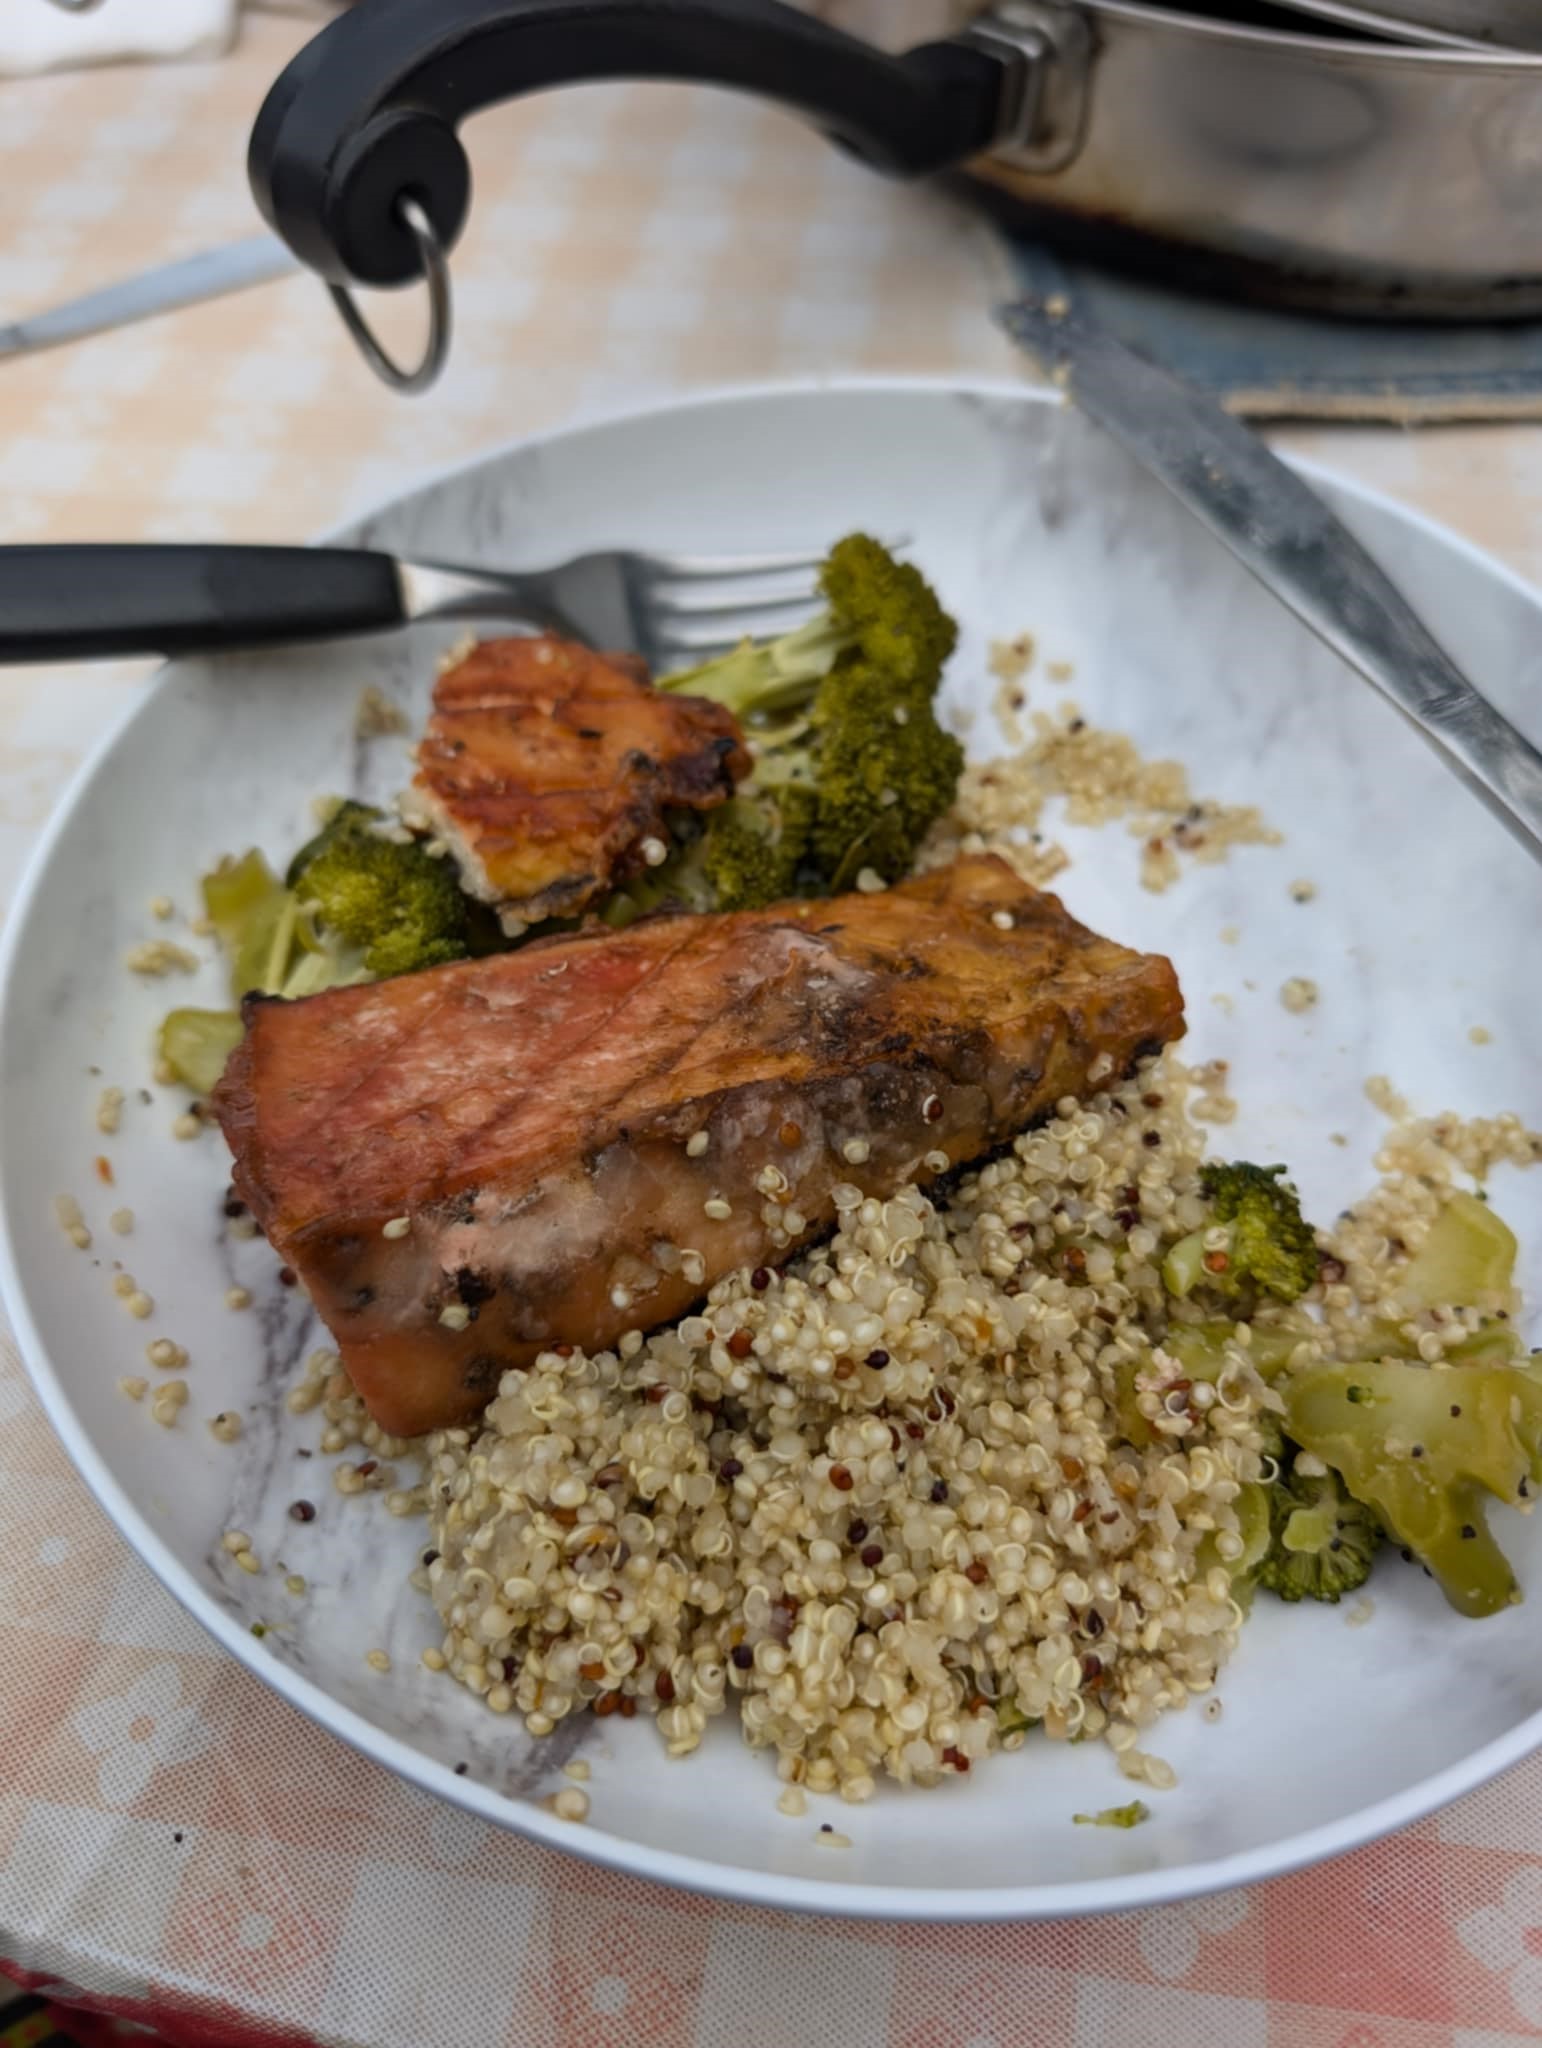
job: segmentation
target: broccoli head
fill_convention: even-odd
[[[1542,1480],[1542,1358],[1525,1365],[1470,1365],[1435,1371],[1422,1364],[1389,1359],[1378,1362],[1335,1363],[1292,1374],[1280,1383],[1289,1435],[1339,1474],[1350,1496],[1376,1512],[1392,1536],[1426,1564],[1452,1605],[1468,1616],[1489,1615],[1520,1598],[1512,1570],[1486,1525],[1484,1495],[1518,1506]]]
[[[708,816],[700,843],[699,866],[716,908],[727,911],[760,908],[793,895],[809,846],[815,810],[814,792],[804,784],[788,783],[779,788],[742,794]]]
[[[1212,1222],[1173,1244],[1162,1265],[1168,1291],[1182,1299],[1199,1287],[1228,1298],[1254,1297],[1261,1291],[1285,1301],[1296,1301],[1317,1279],[1318,1255],[1314,1233],[1303,1217],[1295,1188],[1282,1178],[1286,1168],[1237,1163],[1210,1163],[1201,1170],[1201,1192],[1211,1208]],[[1225,1243],[1210,1242],[1217,1227],[1225,1229]]]
[[[1383,1532],[1374,1512],[1349,1496],[1339,1475],[1330,1469],[1320,1474],[1305,1474],[1292,1459],[1267,1489],[1269,1528],[1267,1548],[1255,1567],[1255,1583],[1291,1603],[1304,1598],[1336,1604],[1344,1593],[1356,1590],[1369,1576]]]
[[[849,886],[864,866],[893,881],[905,874],[928,827],[951,803],[964,760],[961,746],[937,722],[932,703],[958,631],[921,574],[865,535],[853,534],[834,546],[820,573],[827,608],[816,620],[777,640],[744,644],[721,658],[664,680],[662,686],[714,698],[745,722],[757,763],[738,800],[770,807],[772,866],[787,866],[782,851],[793,837],[802,840],[790,871],[800,893],[819,896]],[[677,892],[690,901],[692,877],[706,880],[707,907],[740,908],[748,901],[772,901],[762,880],[747,894],[732,885],[747,857],[758,875],[765,857],[745,842],[746,812],[709,823],[694,867]],[[717,894],[706,858],[716,839],[723,851],[711,857],[727,878],[726,893]],[[792,884],[778,879],[775,894],[786,894]]]
[[[345,804],[290,866],[289,883],[302,907],[312,910],[323,928],[362,953],[366,974],[379,978],[415,971],[463,957],[467,950],[468,908],[451,863],[429,855],[417,842],[386,839],[374,828],[381,814],[359,804]]]

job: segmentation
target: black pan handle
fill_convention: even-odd
[[[775,0],[361,0],[303,48],[269,91],[251,136],[247,170],[261,212],[300,259],[335,285],[397,286],[421,276],[419,249],[398,211],[405,196],[418,201],[442,249],[448,250],[463,227],[470,200],[470,173],[455,127],[462,119],[494,103],[567,83],[622,77],[705,82],[755,93],[804,114],[872,166],[895,175],[922,175],[960,163],[992,145],[1015,87],[1005,54],[961,38],[891,55]]]
[[[389,555],[360,550],[272,546],[58,544],[0,547],[0,665],[148,653],[170,654],[344,636],[399,625],[405,615],[396,564]]]

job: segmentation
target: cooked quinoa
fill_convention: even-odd
[[[685,1755],[731,1705],[750,1744],[775,1749],[785,1779],[864,1800],[881,1774],[928,1784],[1020,1743],[1030,1721],[1056,1739],[1104,1735],[1130,1776],[1165,1784],[1166,1770],[1137,1747],[1160,1713],[1212,1685],[1242,1625],[1224,1561],[1240,1551],[1233,1503],[1243,1482],[1261,1476],[1261,1413],[1276,1404],[1239,1345],[1217,1388],[1192,1387],[1155,1345],[1172,1307],[1157,1270],[1164,1245],[1203,1221],[1197,1173],[1204,1146],[1184,1107],[1189,1077],[1170,1057],[1082,1106],[1067,1098],[1048,1122],[935,1200],[911,1187],[883,1203],[842,1188],[835,1238],[777,1275],[762,1269],[721,1282],[697,1316],[599,1355],[545,1353],[528,1372],[507,1374],[480,1430],[445,1431],[427,1441],[434,1556],[427,1579],[446,1627],[441,1654],[454,1677],[541,1735],[574,1711],[651,1713],[670,1754]],[[1152,1444],[1137,1450],[1115,1421],[1118,1374],[1133,1365]]]
[[[1235,845],[1278,844],[1281,837],[1256,808],[1194,798],[1186,769],[1177,761],[1147,760],[1128,736],[1092,725],[1072,702],[1033,715],[1031,737],[1016,716],[1025,701],[1019,682],[1004,681],[996,697],[996,717],[1017,753],[965,766],[952,811],[934,828],[917,864],[922,869],[940,865],[964,853],[995,852],[1033,884],[1043,887],[1069,864],[1069,854],[1044,828],[1051,799],[1063,800],[1065,820],[1073,825],[1098,826],[1121,820],[1141,842],[1140,875],[1144,886],[1159,893],[1181,876],[1181,855],[1203,864],[1223,861]]]

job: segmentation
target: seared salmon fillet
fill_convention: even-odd
[[[642,665],[630,657],[601,655],[571,641],[543,636],[485,641],[445,669],[436,684],[430,721],[417,751],[417,772],[401,806],[409,822],[442,838],[453,851],[469,892],[496,907],[507,929],[517,932],[545,918],[574,916],[647,865],[650,840],[666,845],[670,810],[704,810],[724,801],[752,765],[732,713],[704,699],[656,690]]]
[[[292,1002],[248,997],[246,1030],[213,1099],[235,1161],[234,1185],[281,1256],[301,1275],[373,1417],[390,1432],[409,1435],[466,1419],[489,1400],[503,1372],[562,1342],[591,1350],[678,1316],[725,1272],[782,1260],[834,1219],[833,1187],[843,1180],[877,1196],[988,1152],[1066,1096],[1083,1092],[1100,1055],[1118,1072],[1183,1031],[1182,999],[1171,963],[1095,936],[994,857],[965,859],[886,891],[731,915],[670,918],[534,943],[521,950]]]

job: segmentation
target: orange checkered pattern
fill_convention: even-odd
[[[1013,2048],[1501,2048],[1542,2037],[1542,1763],[1529,1766],[1407,1835],[1271,1887],[1099,1922],[977,1930],[798,1922],[654,1889],[527,1844],[411,1790],[318,1732],[218,1653],[127,1552],[65,1461],[7,1344],[0,1357],[0,1955],[25,1982],[202,2048],[313,2041],[376,2048]],[[370,380],[315,282],[301,277],[0,369],[0,538],[301,537],[496,441],[594,408],[716,382],[866,369],[1012,376],[1016,367],[986,316],[1007,275],[986,232],[941,193],[882,184],[773,111],[704,93],[595,87],[507,109],[475,124],[476,213],[456,265],[459,330],[451,371],[428,399],[400,401]],[[241,153],[260,94],[306,31],[292,15],[254,13],[222,63],[128,67],[0,86],[0,317],[12,317],[130,270],[253,230]],[[1542,572],[1542,469],[1537,428],[1504,426],[1418,437],[1342,430],[1292,440],[1434,512],[1536,576]],[[139,671],[0,672],[0,882],[8,886],[65,776]],[[891,30],[910,0],[821,0],[826,14]],[[422,308],[411,298],[383,309],[388,334],[407,346]],[[949,0],[918,0],[905,21],[924,31]]]

